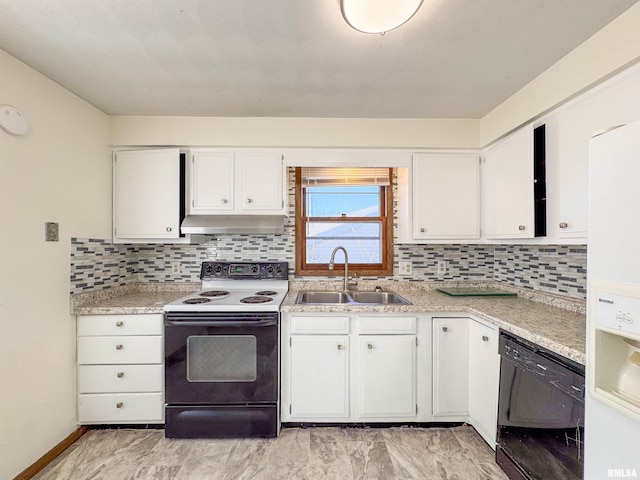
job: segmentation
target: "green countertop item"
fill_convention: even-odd
[[[517,296],[517,293],[507,291],[493,288],[437,288],[436,290],[451,296]]]

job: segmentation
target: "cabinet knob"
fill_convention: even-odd
[[[568,223],[566,222],[560,222],[559,224],[559,228],[564,229],[566,229],[568,227]]]
[[[448,331],[448,327],[444,326],[443,325],[442,330],[443,332],[447,332]]]
[[[488,336],[484,336],[483,334],[482,339],[483,342],[487,342],[489,341],[489,337]]]
[[[116,408],[120,409],[123,408],[124,404],[122,402],[119,402],[116,404]]]
[[[222,199],[221,203],[225,205],[228,203],[228,199]]]
[[[121,350],[123,349],[123,345],[121,344],[117,344],[116,346],[116,350]]]
[[[169,232],[173,231],[172,230],[172,227],[166,227],[166,231]]]
[[[373,346],[370,342],[367,346],[367,347],[369,350],[373,349]]]
[[[524,225],[519,225],[518,229],[521,231],[522,231],[526,230],[526,226]]]
[[[124,324],[124,322],[122,321],[117,321],[116,324],[117,327],[122,327]]]
[[[425,233],[426,231],[427,230],[423,227],[420,228],[420,233]]]
[[[338,344],[337,347],[338,350],[343,350],[344,348],[345,347],[341,344]]]
[[[124,376],[124,372],[118,372],[117,375],[118,378],[123,378]]]
[[[247,198],[246,201],[247,204],[249,204],[253,202],[253,199],[249,198]]]

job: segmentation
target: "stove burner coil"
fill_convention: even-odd
[[[190,298],[183,301],[184,304],[198,304],[207,303],[211,301],[210,299],[206,298]]]
[[[224,297],[229,295],[230,294],[228,291],[218,290],[207,290],[209,291],[204,291],[198,294],[201,296],[204,297]]]
[[[269,302],[273,300],[271,297],[265,296],[248,296],[250,297],[245,297],[241,299],[240,300],[241,303],[256,304],[261,303],[265,303]]]
[[[266,290],[264,291],[260,291],[255,294],[258,296],[273,296],[277,294],[277,292],[272,290]]]

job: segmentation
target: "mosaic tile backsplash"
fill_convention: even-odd
[[[140,282],[199,282],[200,263],[207,260],[268,261],[288,261],[290,266],[290,276],[293,276],[295,252],[292,226],[288,224],[283,235],[231,235],[207,238],[205,242],[195,245],[142,245],[112,244],[104,240],[71,238],[71,293],[74,294]],[[586,246],[566,245],[543,246],[537,245],[396,245],[394,259],[396,273],[399,261],[411,261],[413,268],[412,276],[395,276],[388,279],[407,281],[495,281],[519,287],[584,299],[586,295]],[[437,262],[441,260],[448,262],[445,274],[437,274]]]

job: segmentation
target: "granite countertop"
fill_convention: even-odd
[[[439,292],[427,285],[418,286],[414,285],[407,289],[397,282],[391,288],[383,287],[401,295],[413,304],[409,305],[356,306],[352,305],[296,305],[295,300],[299,290],[313,289],[308,285],[291,285],[288,294],[281,307],[282,312],[296,312],[395,313],[399,312],[434,313],[441,312],[469,314],[519,336],[584,365],[585,361],[586,331],[586,317],[584,311],[584,302],[576,301],[552,295],[544,295],[536,301],[522,296],[526,292],[518,292],[518,296],[496,297],[453,297]],[[339,290],[339,288],[325,288],[331,290]]]
[[[443,285],[420,282],[361,282],[359,290],[373,290],[375,284],[396,292],[410,301],[413,305],[296,305],[295,300],[299,290],[340,290],[342,282],[311,282],[291,281],[288,294],[281,307],[282,312],[296,312],[395,313],[400,312],[433,313],[443,312],[468,314],[522,337],[550,350],[585,365],[586,321],[584,302],[554,295],[511,288],[504,285],[497,286],[519,293],[517,297],[452,297],[436,291],[434,287]],[[200,289],[200,283],[173,284],[169,283],[139,284],[71,296],[71,313],[75,315],[163,313],[164,305]],[[481,283],[475,284],[465,283],[466,286],[489,286]]]

